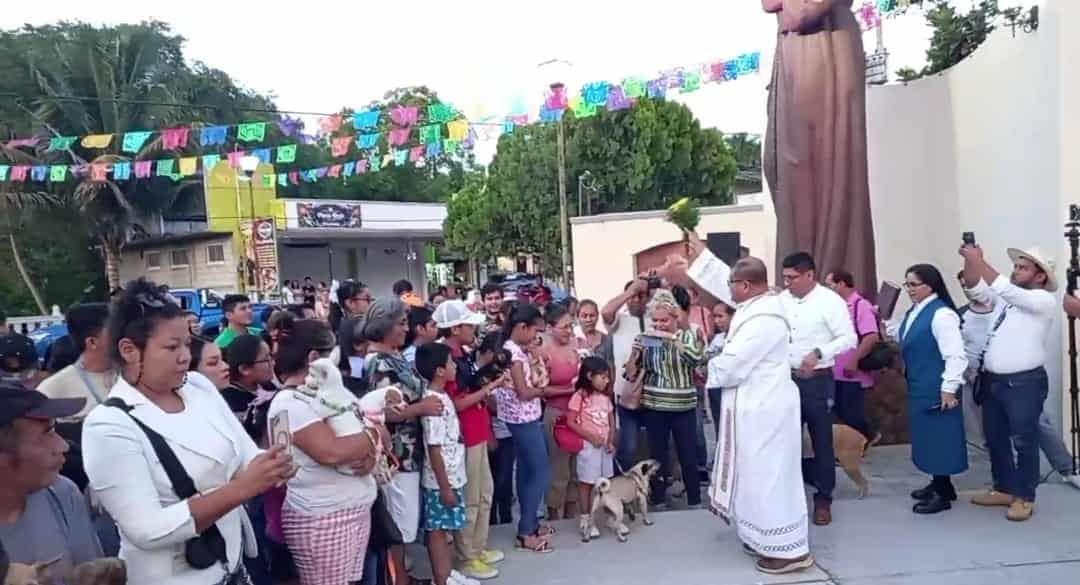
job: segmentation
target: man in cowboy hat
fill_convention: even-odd
[[[993,489],[972,499],[976,505],[1008,507],[1007,518],[1014,521],[1026,521],[1033,514],[1036,489],[1039,482],[1039,422],[1048,390],[1045,340],[1057,312],[1057,301],[1052,294],[1057,288],[1053,261],[1036,248],[1024,250],[1009,248],[1007,252],[1014,266],[1008,280],[985,261],[982,249],[975,245],[965,245],[959,250],[964,262],[963,278],[966,292],[974,301],[994,306],[993,324],[981,357],[981,371],[987,385],[982,400],[983,428],[990,454]]]

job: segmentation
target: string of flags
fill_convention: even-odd
[[[883,18],[890,17],[904,12],[913,4],[913,0],[864,0],[862,4],[855,7],[854,11],[861,22],[864,30],[870,30],[882,26]]]
[[[263,177],[263,184],[283,186],[327,178],[342,178],[376,172],[389,166],[423,165],[427,159],[471,147],[478,140],[491,140],[527,124],[557,122],[569,109],[577,119],[595,116],[603,109],[617,111],[631,108],[641,99],[666,99],[669,92],[690,93],[701,89],[704,84],[731,81],[760,71],[760,52],[752,52],[730,59],[670,69],[651,79],[630,77],[617,84],[603,81],[584,84],[578,94],[570,97],[564,88],[556,88],[547,94],[535,119],[521,112],[499,117],[490,116],[470,123],[450,103],[363,110],[350,116],[337,114],[320,118],[318,137],[327,140],[332,157],[353,159],[317,168],[281,172]],[[72,178],[96,181],[120,181],[166,177],[176,181],[206,172],[223,159],[236,169],[243,157],[253,155],[265,163],[286,164],[296,163],[297,143],[217,154],[192,155],[166,158],[71,165],[0,165],[0,181],[61,183]],[[88,149],[106,149],[118,146],[123,154],[135,156],[156,133],[164,150],[181,150],[196,141],[202,147],[225,145],[233,132],[237,142],[257,146],[267,138],[269,127],[276,124],[283,135],[306,143],[310,137],[302,134],[303,122],[286,116],[275,122],[255,122],[215,126],[188,126],[113,134],[97,134],[81,136],[60,136],[48,139],[46,152],[67,151],[77,144]],[[6,142],[9,147],[38,147],[46,138],[21,138]],[[350,124],[356,134],[334,135]],[[380,121],[390,120],[380,129]],[[352,156],[354,145],[358,156]]]

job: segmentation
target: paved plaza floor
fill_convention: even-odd
[[[972,449],[972,470],[955,479],[962,496],[952,510],[932,517],[913,515],[908,492],[928,482],[910,463],[906,445],[873,449],[864,466],[873,493],[866,499],[856,500],[854,486],[839,469],[833,524],[825,528],[811,527],[812,552],[817,562],[812,570],[776,578],[756,572],[752,559],[742,552],[734,530],[706,511],[678,510],[654,514],[656,525],[646,527],[636,523],[628,543],[619,543],[606,529],[599,540],[581,544],[573,522],[562,521],[553,542],[556,552],[544,555],[512,551],[512,529],[507,526],[493,527],[492,544],[509,552],[498,582],[510,585],[642,585],[664,582],[680,585],[747,585],[761,583],[801,583],[847,585],[1076,585],[1080,584],[1080,491],[1062,483],[1056,475],[1040,488],[1035,516],[1025,524],[1006,521],[1003,508],[978,508],[968,501],[990,479],[985,453]]]

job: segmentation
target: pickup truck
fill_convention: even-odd
[[[183,309],[193,312],[198,316],[204,335],[212,338],[217,336],[221,329],[224,316],[222,305],[222,300],[225,295],[210,289],[174,289],[169,292],[179,301]],[[65,322],[35,330],[28,335],[33,340],[40,359],[45,357],[47,350],[55,340],[68,334],[68,330]],[[252,303],[255,320],[253,326],[261,327],[262,315],[265,309],[271,305],[261,303]]]

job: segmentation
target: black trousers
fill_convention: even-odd
[[[832,425],[833,420],[828,403],[829,398],[834,394],[835,385],[831,370],[811,378],[794,378],[800,392],[802,422],[807,426],[815,456],[802,461],[804,482],[814,486],[817,491],[815,498],[831,501],[836,481]]]
[[[860,432],[869,441],[873,440],[875,432],[867,417],[865,407],[865,390],[859,382],[843,381],[837,380],[835,384],[834,412],[838,420]]]
[[[671,475],[671,468],[668,445],[668,436],[673,436],[687,496],[687,504],[693,506],[700,504],[700,479],[698,474],[696,437],[698,420],[696,410],[672,412],[641,409],[645,424],[651,456],[660,463],[661,471],[652,478],[651,496],[654,503],[664,502],[666,494],[666,478]]]
[[[491,468],[493,480],[493,500],[490,513],[490,525],[513,523],[512,513],[515,455],[512,438],[498,439],[496,450],[490,454],[489,464]]]

